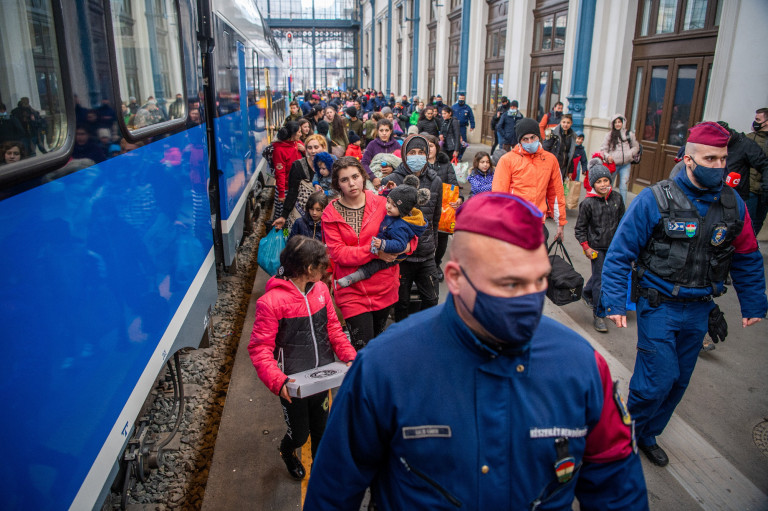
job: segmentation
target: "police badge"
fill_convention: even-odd
[[[689,222],[685,224],[685,232],[688,237],[691,238],[695,236],[697,231],[697,222]]]
[[[725,240],[727,232],[727,225],[716,225],[713,231],[711,241],[712,246],[718,246],[722,244]]]

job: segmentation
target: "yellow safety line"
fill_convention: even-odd
[[[308,483],[311,472],[311,464],[307,463],[304,463],[306,468],[306,477],[301,482],[301,506],[302,510],[305,501]],[[301,458],[302,462],[305,460],[309,461],[311,458],[311,436],[306,443],[302,446],[300,459]],[[332,403],[332,394],[329,390],[328,400],[329,398],[329,411]]]

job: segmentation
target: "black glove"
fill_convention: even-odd
[[[728,327],[724,315],[717,304],[716,304],[709,314],[708,323],[708,332],[714,343],[724,341],[728,333]]]

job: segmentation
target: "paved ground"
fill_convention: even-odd
[[[764,376],[768,361],[768,320],[742,330],[736,294],[732,290],[718,301],[730,324],[730,336],[715,350],[701,355],[690,386],[671,423],[659,440],[671,456],[671,464],[662,469],[643,461],[651,510],[709,509],[716,510],[768,510],[768,405],[768,379]],[[278,400],[257,379],[246,350],[253,319],[245,324],[219,433],[203,509],[300,509],[307,482],[297,483],[289,478],[277,453],[277,447],[285,429]],[[607,358],[614,377],[622,382],[625,392],[634,363],[637,331],[634,316],[630,312],[628,329],[610,328],[608,335],[593,331],[591,312],[580,302],[561,307],[548,304],[544,312],[581,333]],[[569,222],[565,231],[565,243],[579,272],[587,279],[590,274],[589,265],[572,233],[578,211],[568,211]],[[248,317],[253,318],[255,301],[262,292],[266,280],[261,270],[256,279]],[[768,231],[761,231],[762,253],[768,268]],[[470,161],[475,152],[487,146],[472,145],[463,159]]]

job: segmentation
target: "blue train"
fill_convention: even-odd
[[[217,298],[217,272],[232,267],[236,250],[268,179],[261,153],[286,116],[284,67],[280,50],[252,0],[111,0],[107,2],[64,0],[4,1],[0,30],[0,316],[4,367],[0,374],[4,415],[0,429],[8,456],[0,471],[0,509],[92,509],[101,507],[118,470],[118,461],[137,425],[137,416],[160,370],[181,347],[198,347],[208,332],[211,308]]]

